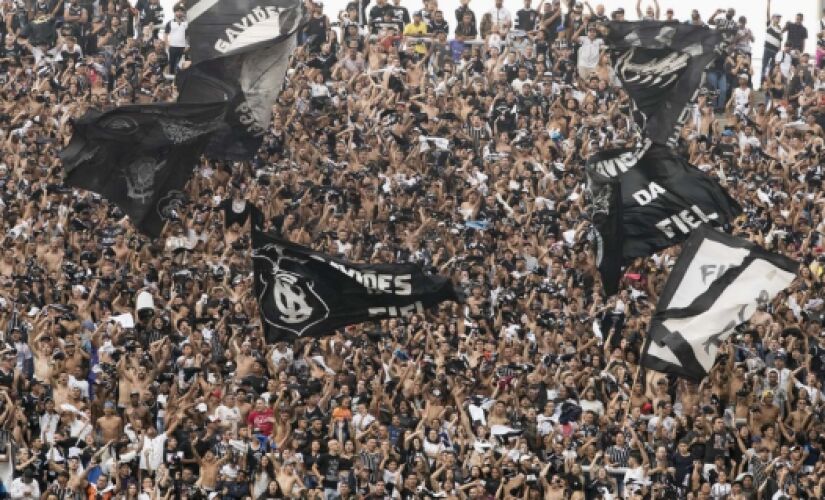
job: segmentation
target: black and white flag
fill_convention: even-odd
[[[160,235],[164,222],[180,204],[184,197],[183,190],[211,134],[223,124],[225,107],[222,103],[200,104],[174,104],[161,104],[125,106],[106,112],[91,110],[73,122],[74,133],[69,144],[60,154],[64,167],[66,184],[98,193],[121,208],[141,231],[153,237]]]
[[[724,228],[741,212],[741,208],[718,183],[666,146],[657,145],[646,139],[639,147],[608,150],[597,153],[588,159],[586,166],[588,181],[593,201],[592,205],[593,219],[600,236],[597,257],[606,294],[614,294],[618,289],[618,280],[622,264],[637,257],[644,257],[685,240],[691,232],[704,223]]]
[[[187,5],[187,36],[190,40],[192,64],[197,64],[206,60],[253,51],[272,44],[282,37],[287,37],[294,32],[303,15],[304,3],[300,0],[236,0],[230,1],[208,0],[188,0]]]
[[[684,245],[681,254],[670,275],[657,305],[640,361],[643,366],[697,381],[705,377],[714,364],[718,345],[727,338],[736,326],[749,320],[759,307],[767,304],[794,280],[798,264],[791,259],[768,251],[746,240],[723,233],[704,225],[694,232]]]
[[[612,52],[613,66],[624,88],[629,94],[641,116],[641,125],[654,143],[675,145],[683,125],[691,114],[690,103],[696,100],[706,69],[719,54],[723,42],[721,33],[705,27],[679,23],[669,23],[654,21],[634,22],[608,22],[606,41]]]
[[[178,103],[227,102],[226,125],[213,135],[206,150],[207,157],[217,160],[250,160],[257,151],[272,119],[272,108],[282,88],[292,53],[296,46],[296,34],[304,19],[303,1],[299,0],[242,0],[230,2],[219,2],[215,0],[200,0],[191,4],[187,11],[189,24],[187,34],[191,42],[193,66],[180,73],[176,82],[179,92]]]
[[[425,275],[420,267],[414,264],[363,264],[351,263],[258,231],[253,230],[253,257],[256,291],[268,342],[289,340],[302,336],[321,336],[333,333],[336,328],[371,320],[378,320],[417,313],[446,300],[460,301],[459,296],[448,277]]]

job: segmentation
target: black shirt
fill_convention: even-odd
[[[376,5],[370,9],[369,14],[369,21],[382,20],[386,14],[393,15],[393,10],[391,6],[387,5],[382,6]]]
[[[344,458],[338,455],[323,454],[317,462],[318,468],[323,476],[322,481],[324,488],[338,489],[339,477],[340,472],[348,471],[352,469],[352,464],[351,460]]]
[[[804,47],[804,43],[808,36],[807,30],[804,25],[789,22],[786,24],[787,42],[792,48],[797,50],[802,51]]]
[[[477,24],[477,21],[474,13],[469,7],[461,6],[455,10],[456,22],[461,23],[463,19],[464,13],[469,13],[471,17],[471,21],[474,26]]]
[[[392,5],[394,6],[389,6],[389,9],[392,13],[394,20],[402,22],[404,25],[409,24],[411,20],[408,9],[403,6],[396,6]]]
[[[531,8],[532,9],[521,9],[516,12],[516,29],[524,31],[531,31],[535,29],[538,23],[539,15],[537,11]]]

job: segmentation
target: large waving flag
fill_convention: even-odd
[[[332,334],[335,329],[351,324],[419,313],[446,300],[460,301],[459,295],[447,277],[426,275],[416,264],[365,264],[348,262],[310,249],[253,229],[253,258],[256,289],[268,343],[292,339],[302,336],[320,336]]]
[[[606,41],[612,52],[613,66],[623,86],[634,102],[640,117],[640,124],[646,131],[648,137],[658,144],[675,143],[683,125],[690,115],[689,103],[694,100],[703,81],[705,70],[718,55],[724,39],[719,31],[700,26],[654,21],[635,22],[608,22]]]
[[[211,134],[224,125],[225,104],[218,102],[201,104],[162,104],[123,106],[107,112],[92,109],[73,123],[74,132],[70,143],[61,153],[67,185],[96,192],[121,208],[139,230],[153,237],[159,236],[165,222],[184,199],[183,190]]]
[[[637,257],[647,257],[655,252],[683,241],[703,223],[725,228],[741,211],[739,204],[729,196],[719,184],[667,147],[653,144],[648,139],[638,147],[609,150],[597,153],[587,160],[586,171],[593,201],[591,208],[601,244],[597,257],[605,291],[609,294],[617,292],[622,264]]]
[[[693,232],[684,245],[680,256],[659,299],[640,361],[643,366],[697,381],[706,376],[715,362],[718,345],[727,338],[736,326],[749,320],[759,307],[767,304],[793,281],[798,264],[791,259],[768,251],[746,240],[723,233],[704,225]]]
[[[213,136],[206,150],[206,155],[213,159],[250,160],[257,151],[272,119],[272,108],[282,88],[291,55],[296,45],[296,34],[303,21],[303,3],[299,0],[237,0],[233,1],[201,0],[192,4],[187,10],[188,26],[187,33],[191,41],[192,66],[180,74],[176,83],[179,90],[178,102],[198,103],[222,100],[228,103],[225,126]]]

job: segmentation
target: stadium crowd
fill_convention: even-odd
[[[175,99],[172,75],[187,64],[184,8],[165,20],[158,1],[3,0],[0,28],[0,127],[4,144],[0,166],[3,235],[0,262],[0,493],[15,499],[70,499],[471,498],[578,499],[653,498],[797,500],[825,497],[825,338],[822,282],[825,271],[825,143],[825,84],[823,32],[815,55],[802,52],[807,34],[799,18],[785,22],[769,14],[765,47],[753,47],[752,23],[732,11],[694,12],[687,21],[636,1],[635,12],[550,0],[539,5],[463,0],[456,12],[441,12],[434,0],[403,6],[399,0],[354,3],[330,19],[318,3],[304,29],[262,148],[253,163],[201,162],[187,189],[188,201],[154,242],[136,233],[119,209],[93,194],[65,188],[58,153],[71,137],[71,120],[90,108]],[[732,231],[800,260],[798,280],[729,338],[711,374],[698,385],[639,368],[638,361],[648,322],[679,247],[630,263],[617,296],[604,297],[595,263],[582,163],[596,149],[633,145],[640,140],[600,35],[605,20],[642,18],[694,23],[737,32],[735,42],[713,67],[678,147],[684,155],[724,185],[745,209]],[[251,276],[248,217],[252,203],[264,210],[266,227],[289,239],[354,261],[417,262],[433,272],[452,276],[468,296],[465,304],[446,303],[426,314],[348,327],[326,338],[268,344],[264,338]],[[754,76],[750,54],[762,49],[765,79]]]

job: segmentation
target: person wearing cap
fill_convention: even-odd
[[[763,64],[762,73],[763,78],[769,76],[775,64],[775,57],[781,49],[783,45],[782,43],[785,29],[781,26],[781,14],[775,13],[771,14],[771,0],[767,0],[767,18],[764,46],[762,60]]]
[[[734,89],[730,98],[726,106],[729,114],[741,117],[747,117],[749,114],[754,101],[753,91],[749,86],[749,78],[747,74],[740,74],[738,77],[738,86]]]

